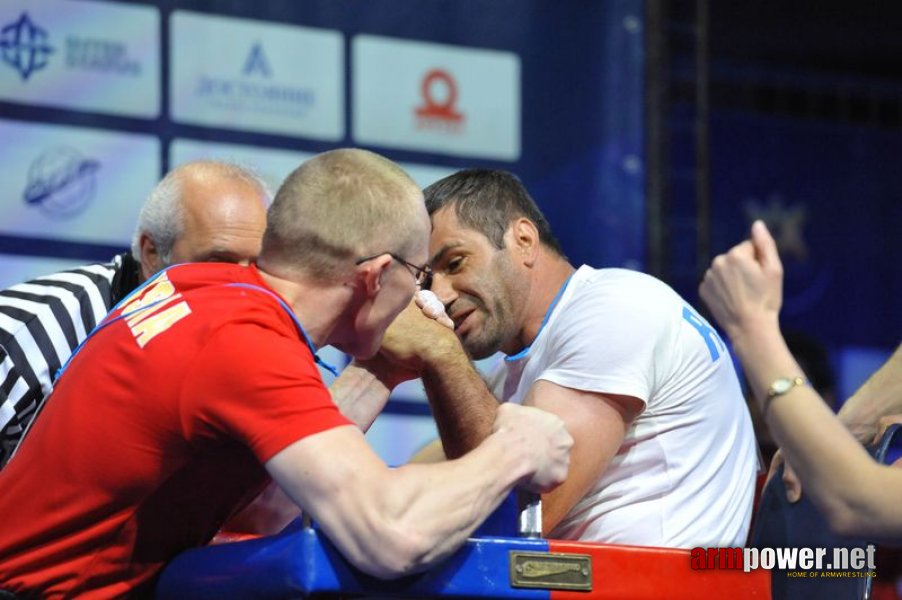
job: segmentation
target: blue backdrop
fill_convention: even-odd
[[[546,214],[573,263],[641,268],[644,260],[643,75],[642,1],[562,2],[555,0],[310,0],[195,0],[144,2],[65,2],[9,0],[0,5],[0,138],[0,255],[0,286],[82,262],[105,261],[125,247],[141,202],[159,176],[175,164],[216,147],[254,158],[283,175],[305,155],[343,146],[363,146],[418,169],[420,183],[460,168],[480,166],[509,169],[520,176]],[[460,149],[449,135],[449,147],[418,145],[430,132],[407,132],[414,144],[378,143],[361,133],[365,126],[393,130],[376,119],[364,122],[359,104],[410,120],[421,83],[404,90],[399,78],[417,57],[402,53],[412,49],[441,56],[458,85],[469,134],[482,135],[487,148]],[[435,433],[419,388],[411,384],[398,391],[369,436],[389,463],[404,460],[411,449]],[[300,121],[316,110],[328,116],[305,125],[312,134],[304,135],[286,121],[284,130],[266,119],[277,110],[293,111]],[[25,191],[36,181],[55,202],[43,217]],[[495,111],[485,127],[511,122],[504,139],[475,130],[480,111]],[[486,64],[511,80],[469,79]],[[242,105],[232,119],[208,120],[227,104]],[[378,66],[378,49],[387,47],[403,60]],[[448,90],[440,85],[432,91],[440,105]],[[68,221],[52,211],[61,208],[74,213]],[[377,69],[361,69],[364,61],[376,61]],[[320,68],[312,83],[303,78]]]
[[[835,345],[895,347],[902,333],[902,312],[898,308],[902,295],[902,243],[898,242],[902,224],[902,137],[897,132],[838,124],[722,112],[712,122],[712,186],[715,251],[723,251],[747,234],[748,217],[763,216],[771,222],[782,253],[786,273],[783,325],[808,332]]]

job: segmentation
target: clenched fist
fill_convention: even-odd
[[[782,281],[783,271],[776,244],[763,222],[757,221],[752,225],[751,238],[739,244],[726,253],[715,258],[699,288],[699,293],[720,325],[735,342],[746,330],[756,328],[760,322],[776,323],[782,299]]]
[[[570,450],[574,442],[561,419],[550,413],[539,409],[508,403],[499,406],[492,433],[505,436],[505,442],[512,451],[519,452],[527,461],[530,466],[530,475],[521,483],[522,487],[537,493],[547,493],[565,481],[568,471]]]

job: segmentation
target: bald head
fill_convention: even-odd
[[[233,164],[211,161],[195,161],[176,168],[169,172],[153,190],[142,208],[131,251],[141,264],[143,278],[147,278],[166,266],[186,262],[219,261],[245,264],[259,255],[262,235],[265,228],[265,213],[269,195],[264,183],[250,171]]]
[[[279,190],[268,214],[266,231],[259,262],[263,268],[278,274],[300,274],[322,281],[334,281],[353,269],[355,260],[376,254],[390,252],[404,256],[428,235],[428,218],[420,189],[398,165],[375,153],[357,149],[340,149],[321,154],[307,161],[289,175]]]

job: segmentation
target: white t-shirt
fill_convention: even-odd
[[[646,404],[627,432],[624,442],[602,476],[550,534],[551,538],[672,547],[733,547],[745,544],[751,516],[757,456],[751,422],[729,353],[719,336],[685,301],[663,282],[642,273],[619,269],[595,269],[584,266],[575,272],[542,331],[522,358],[502,361],[494,390],[500,400],[521,403],[536,380],[542,379],[573,389],[636,397]]]

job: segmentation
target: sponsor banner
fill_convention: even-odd
[[[160,113],[161,86],[160,15],[156,7],[117,3],[86,1],[77,2],[44,0],[5,0],[0,6],[0,100],[141,118],[157,118]]]
[[[155,136],[105,132],[91,129],[0,120],[0,138],[6,142],[0,146],[0,234],[128,246],[140,206],[160,177],[160,152],[158,140]]]
[[[510,52],[476,49],[363,35],[353,39],[353,137],[358,143],[413,150],[422,150],[452,155],[516,161],[521,154],[521,104],[520,61],[518,56]]]
[[[172,141],[169,150],[169,163],[171,168],[193,160],[209,159],[227,161],[249,168],[258,174],[268,185],[273,196],[287,175],[313,155],[313,153],[299,152],[255,146],[196,140],[180,138]]]
[[[315,154],[255,146],[177,138],[171,144],[169,150],[169,163],[171,168],[192,160],[208,159],[229,161],[252,169],[266,181],[274,194],[286,176],[301,164]],[[428,165],[400,162],[399,164],[421,188],[455,172],[455,169]]]
[[[343,37],[339,31],[276,24],[175,10],[171,18],[170,45],[170,110],[173,119],[184,123],[335,141],[344,137],[344,74]]]
[[[399,162],[399,164],[422,189],[439,180],[454,173],[458,169],[403,162]]]
[[[91,261],[36,257],[0,254],[0,289],[5,289],[11,286],[37,277],[79,267]]]

